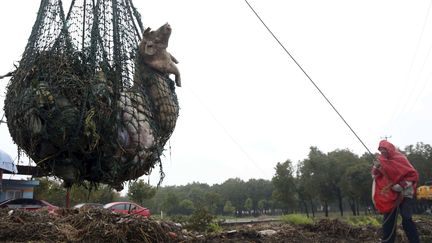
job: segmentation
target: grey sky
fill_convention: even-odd
[[[159,0],[155,1],[133,1],[141,14],[144,26],[156,28],[168,21],[173,29],[168,49],[179,61],[183,87],[176,89],[181,109],[176,128],[167,147],[163,164],[166,175],[163,185],[185,184],[190,182],[221,183],[229,178],[238,177],[244,180],[255,178],[271,179],[276,163],[290,159],[293,163],[306,158],[310,146],[316,146],[324,152],[347,148],[360,155],[366,150],[259,21],[243,0],[204,1],[200,0]],[[311,0],[248,0],[264,21],[331,101],[373,153],[382,136],[391,136],[390,141],[401,147],[419,142],[432,143],[431,124],[432,91],[431,78],[432,19],[429,1],[364,0],[360,1],[332,0],[327,1]],[[0,74],[12,70],[13,63],[19,61],[36,17],[39,1],[17,0],[0,3],[0,54]],[[16,148],[9,135],[6,124],[0,125],[1,149],[16,156]],[[158,174],[157,168],[151,177],[151,184],[157,184]],[[7,79],[0,80],[0,89],[4,95]],[[1,95],[1,107],[5,98]]]

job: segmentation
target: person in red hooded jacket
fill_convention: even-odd
[[[373,194],[373,201],[378,211],[384,215],[382,227],[383,229],[383,237],[382,242],[391,243],[395,241],[397,221],[397,217],[400,212],[402,218],[402,225],[405,232],[410,243],[416,243],[420,242],[416,226],[412,219],[412,214],[414,197],[418,180],[418,173],[408,160],[405,155],[398,151],[394,145],[386,140],[380,141],[378,149],[381,153],[375,161],[372,170],[372,175],[374,179]]]

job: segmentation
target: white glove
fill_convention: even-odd
[[[403,187],[402,186],[398,184],[394,184],[392,187],[392,190],[396,192],[402,192],[403,191]]]

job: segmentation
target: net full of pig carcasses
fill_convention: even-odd
[[[125,182],[150,173],[156,165],[162,166],[160,158],[166,143],[174,130],[179,112],[179,108],[174,83],[167,74],[156,70],[140,62],[138,46],[144,33],[140,15],[131,0],[91,0],[72,1],[68,11],[64,11],[61,0],[42,0],[33,29],[22,57],[8,85],[4,108],[10,133],[15,143],[34,161],[41,171],[60,178],[68,185],[86,180],[91,182],[107,184],[120,190]]]

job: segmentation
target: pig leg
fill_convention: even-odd
[[[176,64],[178,64],[179,63],[177,59],[169,53],[171,60]]]
[[[174,74],[175,76],[175,82],[178,87],[181,87],[181,80],[179,71],[177,67],[174,63],[170,63],[170,73]]]

